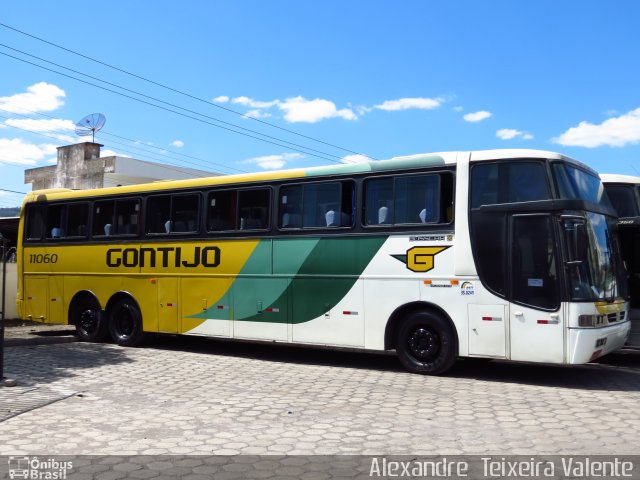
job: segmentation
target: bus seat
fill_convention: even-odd
[[[172,222],[169,220],[167,220],[164,225],[166,234],[167,233],[170,233],[172,230]]]
[[[174,222],[174,227],[173,231],[176,232],[186,232],[187,230],[186,222],[178,220]]]
[[[339,213],[333,210],[330,210],[325,213],[326,225],[328,227],[336,226],[340,226],[340,218]]]
[[[263,228],[259,219],[249,218],[241,218],[240,221],[240,230],[247,230],[258,229]]]
[[[110,236],[112,233],[112,224],[105,224],[104,229],[104,233],[106,236]]]
[[[419,213],[419,217],[422,223],[436,223],[437,219],[435,214],[436,213],[431,210],[429,210],[425,208],[426,209],[422,209]]]
[[[387,224],[389,223],[388,216],[388,207],[384,206],[383,206],[379,208],[378,213],[378,224]]]
[[[51,231],[51,238],[59,238],[63,236],[63,233],[61,228],[59,227],[53,227]]]
[[[187,223],[187,231],[192,232],[196,231],[196,221],[194,220],[188,220]]]

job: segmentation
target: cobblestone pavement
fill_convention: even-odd
[[[19,380],[19,386],[45,387],[59,391],[74,391],[75,395],[0,422],[0,455],[76,455],[80,454],[163,455],[363,454],[367,455],[546,454],[636,454],[640,449],[640,352],[626,352],[604,358],[600,363],[570,367],[461,360],[448,377],[430,377],[404,373],[394,355],[388,355],[184,338],[166,338],[146,348],[122,348],[109,344],[68,343],[9,347],[5,351],[5,371]],[[10,387],[0,388],[0,402],[3,395]]]

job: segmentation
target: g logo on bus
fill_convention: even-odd
[[[434,268],[434,257],[439,253],[451,247],[450,246],[436,247],[417,246],[409,249],[405,255],[391,255],[396,259],[404,263],[409,270],[421,273],[428,272]]]

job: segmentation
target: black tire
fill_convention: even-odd
[[[396,351],[401,362],[406,369],[413,373],[436,375],[443,374],[452,367],[456,360],[457,353],[455,333],[449,322],[438,315],[424,311],[410,313],[397,330],[396,341]]]
[[[117,301],[109,310],[109,331],[114,342],[121,346],[132,347],[138,346],[142,344],[145,338],[142,328],[142,316],[139,308],[133,299],[128,299],[124,298]]]
[[[102,342],[107,339],[109,334],[106,320],[101,309],[99,304],[95,298],[87,296],[77,299],[72,306],[70,310],[70,322],[75,325],[78,338],[82,341],[89,342]]]

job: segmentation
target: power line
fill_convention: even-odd
[[[189,98],[243,117],[286,132],[295,135],[353,154],[362,155],[361,153],[320,140],[271,123],[217,104],[166,85],[136,74],[115,66],[67,48],[50,41],[41,38],[0,22],[1,26],[44,43],[94,62],[125,74],[144,81]],[[365,154],[374,161],[375,159]]]
[[[271,139],[287,143],[293,146],[336,158],[342,158],[339,156],[331,154],[272,136],[228,122],[219,119],[169,102],[167,102],[157,98],[102,79],[45,59],[21,50],[9,46],[0,42],[0,46],[49,64],[86,77],[91,79],[140,96],[187,112],[207,118],[216,122]]]
[[[50,135],[47,135],[43,133],[34,131],[11,125],[4,125],[15,129],[24,131],[30,133],[57,140],[59,139]],[[161,167],[170,170],[182,173],[185,173],[180,165],[171,164],[170,162],[165,162],[168,164],[157,164]],[[52,133],[56,133],[56,131],[47,129],[48,130],[44,130]],[[204,178],[212,175],[200,175]],[[172,168],[168,165],[172,165],[179,168]],[[8,119],[8,117],[0,116],[0,118]],[[125,153],[131,153],[137,155],[134,153],[125,151]],[[6,162],[10,162],[9,160],[5,160]],[[11,164],[16,165],[12,161]]]
[[[1,188],[0,187],[0,191],[2,191],[16,194],[25,195],[26,195],[26,192],[21,192],[7,189]]]
[[[296,148],[292,148],[290,145],[286,145],[262,138],[246,133],[242,132],[199,118],[158,105],[105,87],[55,70],[9,54],[1,51],[0,54],[37,67],[80,82],[121,96],[163,110],[213,126],[225,130],[241,135],[278,146],[284,148],[332,162],[337,163],[341,162]],[[195,112],[198,115],[206,117],[206,115]],[[258,135],[268,136],[257,132]],[[154,99],[163,103],[167,103],[160,100]],[[287,143],[291,143],[284,140],[279,140]],[[54,63],[44,60],[42,60],[48,63]],[[135,93],[144,97],[143,94]],[[308,150],[313,150],[303,146]],[[338,158],[335,155],[330,155]],[[66,67],[60,67],[66,69]],[[117,86],[119,88],[125,88]],[[216,119],[214,121],[220,121]]]
[[[225,165],[185,154],[168,149],[166,149],[152,145],[145,144],[145,146],[159,150],[162,152],[167,151],[182,156],[200,161],[202,164],[198,164],[185,160],[179,159],[163,153],[162,155],[167,158],[196,166],[200,168],[205,167],[216,166],[224,169],[233,170],[240,173],[248,173],[245,171],[234,167],[230,167]],[[107,135],[123,139],[135,144],[140,144],[138,141],[107,132],[101,130],[98,135]],[[51,119],[58,120],[58,118],[43,113],[30,110],[23,107],[18,107],[23,111],[42,116]],[[33,118],[21,113],[11,111],[0,107],[0,111],[2,111],[23,117],[27,119],[35,120]],[[68,132],[59,130],[45,129],[45,131],[54,132],[52,133],[60,132],[61,135]],[[133,147],[148,153],[150,151],[140,147]],[[120,142],[112,141],[112,143],[127,146]],[[8,120],[10,118],[1,116],[0,117]],[[21,128],[10,125],[6,125],[16,128]],[[24,130],[32,133],[36,133],[29,130]]]

